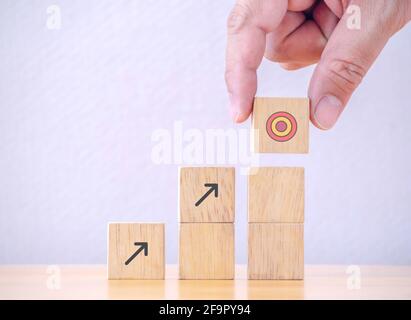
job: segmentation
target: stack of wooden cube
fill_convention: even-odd
[[[234,230],[235,208],[235,168],[209,167],[186,167],[179,170],[179,216],[180,220],[179,245],[179,271],[181,279],[234,279]]]
[[[292,168],[268,167],[266,168],[253,168],[249,173],[248,238],[249,243],[248,256],[248,279],[303,279],[304,271],[304,168]]]

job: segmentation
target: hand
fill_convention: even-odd
[[[228,19],[228,34],[226,58],[226,81],[230,99],[230,111],[235,122],[244,122],[252,111],[252,103],[256,92],[257,84],[256,71],[264,56],[270,60],[277,62],[287,70],[293,70],[317,63],[308,91],[311,104],[311,120],[319,129],[329,129],[334,125],[351,96],[389,39],[411,19],[411,0],[238,0]],[[360,9],[361,21],[359,28],[350,27],[353,12],[346,9],[352,9],[354,4]]]

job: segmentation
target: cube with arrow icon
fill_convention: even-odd
[[[234,222],[235,201],[235,170],[231,167],[182,167],[179,173],[179,202],[180,222],[185,223],[204,223],[208,222],[217,223],[230,223]]]
[[[108,279],[164,279],[165,271],[164,242],[164,224],[158,223],[110,223],[108,227]]]

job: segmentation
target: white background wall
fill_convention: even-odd
[[[156,165],[151,161],[152,131],[161,128],[172,129],[175,121],[182,121],[184,128],[237,128],[228,117],[224,77],[225,21],[233,1],[146,0],[124,1],[32,1],[0,0],[0,263],[104,263],[106,258],[106,226],[108,221],[164,221],[167,225],[167,262],[177,262],[177,165]],[[306,263],[411,264],[411,109],[410,98],[411,68],[411,26],[407,27],[390,42],[358,91],[335,129],[325,133],[311,127],[310,155],[266,155],[261,158],[262,165],[300,165],[306,167]],[[259,95],[278,96],[305,96],[312,68],[290,73],[265,60],[259,73]],[[246,177],[237,175],[237,211],[236,250],[238,263],[246,262]],[[55,3],[61,8],[62,25],[59,31],[46,29],[46,7]],[[248,122],[239,128],[250,127]]]

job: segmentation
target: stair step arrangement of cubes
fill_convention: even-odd
[[[253,280],[300,280],[304,278],[304,237],[305,175],[304,168],[296,167],[251,167],[248,173],[248,279]],[[179,279],[200,279],[209,280],[218,279],[231,280],[235,278],[235,252],[234,248],[235,230],[235,167],[180,167],[179,172],[179,206],[178,210],[179,228]],[[108,278],[112,280],[165,279],[165,223],[123,222],[108,224]],[[308,153],[309,101],[305,98],[255,98],[252,119],[252,148],[255,153]]]

